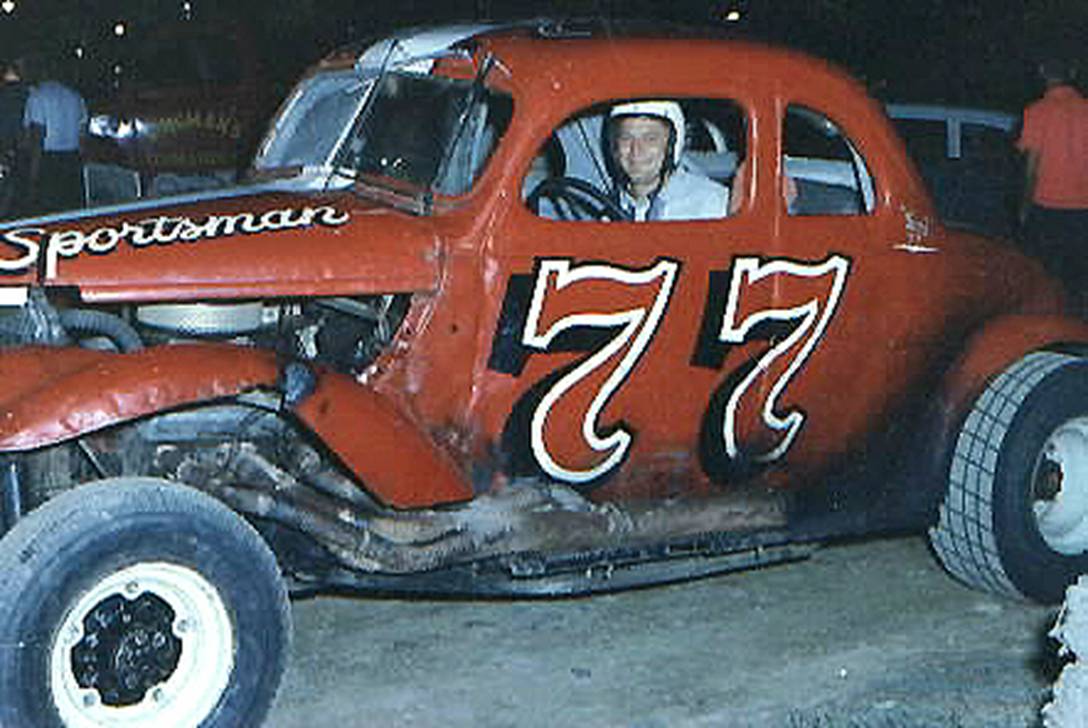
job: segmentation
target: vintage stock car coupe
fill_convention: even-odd
[[[947,570],[970,585],[1015,597],[1053,602],[1088,564],[1088,327],[1065,311],[1062,290],[1012,246],[944,228],[885,114],[858,85],[820,61],[764,46],[706,38],[669,38],[544,24],[473,31],[423,58],[397,52],[396,41],[339,67],[344,82],[310,108],[314,124],[325,108],[344,120],[327,163],[347,185],[263,183],[226,192],[12,222],[0,228],[0,336],[0,491],[6,533],[0,541],[0,726],[259,726],[279,684],[289,636],[288,592],[328,588],[425,593],[558,595],[615,589],[800,558],[821,541],[864,533],[926,529]],[[729,201],[708,214],[631,220],[619,132],[636,109],[668,132],[658,199],[681,177]]]

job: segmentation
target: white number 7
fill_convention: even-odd
[[[645,351],[660,323],[672,291],[679,266],[676,261],[662,260],[647,269],[633,271],[605,264],[588,264],[571,267],[569,260],[544,259],[540,263],[522,338],[523,346],[546,352],[561,334],[577,329],[617,330],[604,344],[562,377],[546,392],[533,413],[530,425],[530,440],[534,458],[544,472],[556,480],[586,484],[620,465],[627,453],[632,439],[632,434],[620,425],[604,436],[598,435],[598,420],[610,397],[623,383]],[[596,373],[605,377],[583,413],[581,429],[583,452],[558,455],[548,433],[548,419],[558,402],[581,384],[592,388],[591,376]],[[593,312],[576,312],[577,301],[595,293],[596,300],[604,302],[622,301],[618,304],[600,303],[600,309]],[[618,359],[611,372],[597,371],[617,355]],[[576,406],[584,395],[568,399]]]
[[[728,344],[742,344],[757,325],[769,322],[797,322],[789,334],[771,346],[729,395],[724,412],[723,435],[726,454],[733,460],[740,458],[765,463],[779,459],[789,449],[804,423],[806,414],[797,409],[781,415],[776,411],[779,397],[816,347],[834,314],[846,282],[851,261],[835,254],[822,262],[813,264],[784,260],[761,261],[754,257],[741,257],[734,260],[728,297],[719,340]],[[742,410],[752,397],[744,397],[763,376],[774,380],[759,412],[763,423],[772,433],[771,444],[756,452],[744,452],[739,442],[738,427]],[[762,284],[769,287],[775,303],[772,307],[745,311],[745,293]],[[800,287],[801,295],[792,294],[799,286],[780,279],[784,276],[818,281],[829,278],[816,289],[806,286]],[[792,358],[778,361],[795,346],[801,347]],[[773,371],[783,365],[781,372]]]

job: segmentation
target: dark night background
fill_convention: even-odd
[[[1088,3],[1083,0],[920,0],[905,3],[858,0],[683,0],[667,3],[644,0],[579,0],[542,2],[530,0],[401,0],[378,2],[351,0],[189,0],[5,0],[0,6],[0,40],[5,56],[56,53],[70,59],[84,93],[94,96],[109,85],[112,70],[136,43],[172,23],[209,24],[237,23],[258,47],[264,78],[282,95],[304,67],[332,48],[349,41],[377,37],[394,28],[425,23],[547,15],[553,17],[649,18],[718,27],[810,51],[835,61],[867,80],[884,100],[944,102],[1015,110],[1040,91],[1032,69],[1041,54],[1058,50],[1084,57],[1088,46]],[[113,29],[120,20],[126,23],[126,33],[118,38]],[[740,11],[740,21],[727,22],[729,11]]]

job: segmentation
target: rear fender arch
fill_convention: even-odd
[[[943,495],[944,483],[952,448],[961,425],[975,400],[991,380],[1021,358],[1035,351],[1052,351],[1088,356],[1088,323],[1067,316],[1045,315],[1008,315],[987,323],[968,338],[960,354],[946,370],[922,422],[923,438],[918,441],[927,457],[917,459],[909,480],[934,495],[933,509]]]

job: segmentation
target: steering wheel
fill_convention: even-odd
[[[540,215],[540,205],[542,200],[550,201],[560,220],[629,220],[630,216],[609,196],[593,184],[581,179],[563,176],[547,178],[540,182],[526,199],[526,205],[535,213]]]

